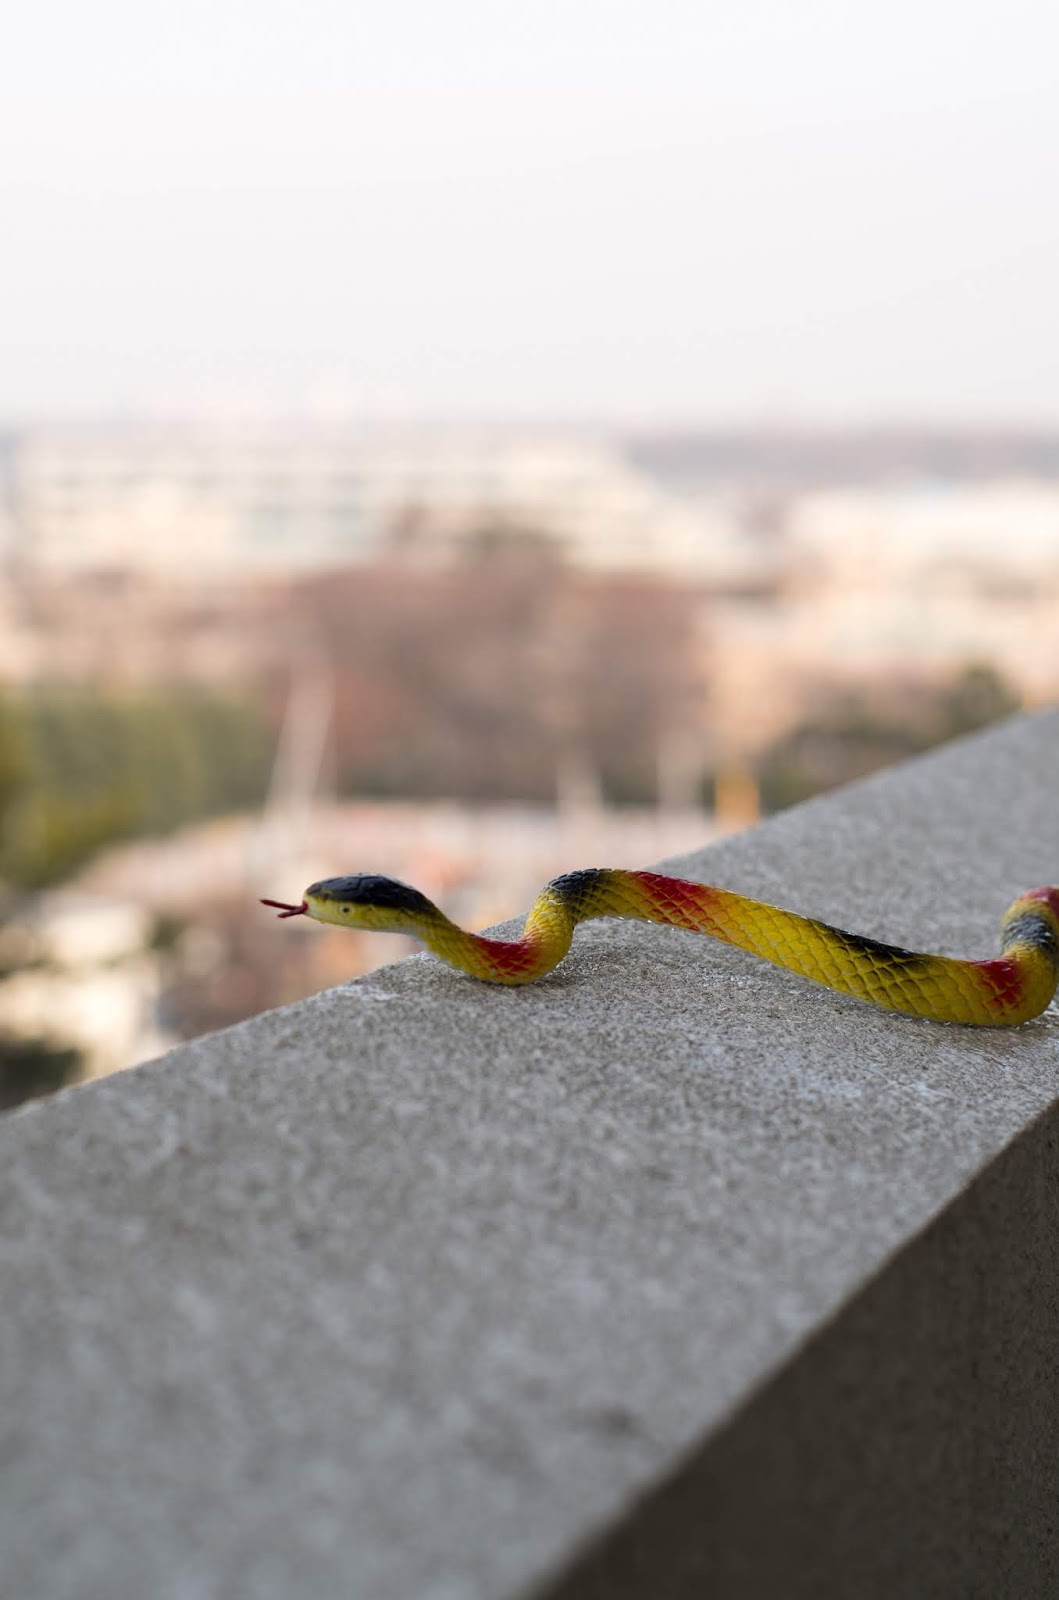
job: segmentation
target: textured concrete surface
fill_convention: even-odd
[[[1059,1591],[1056,1518],[1059,1018],[1052,1014],[1011,1033],[954,1029],[873,1012],[699,937],[644,926],[599,924],[581,931],[569,961],[529,991],[488,990],[420,957],[9,1117],[0,1127],[0,1596],[19,1600],[467,1600],[526,1595],[617,1600],[715,1596],[1053,1595]],[[1019,889],[1059,878],[1059,716],[1019,722],[806,807],[680,864],[688,872],[895,942],[965,954],[993,954],[998,914]]]

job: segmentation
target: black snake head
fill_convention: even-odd
[[[307,888],[305,894],[306,915],[318,921],[379,931],[410,931],[424,920],[436,919],[440,915],[431,901],[418,890],[397,880],[377,874],[361,874],[318,881]]]

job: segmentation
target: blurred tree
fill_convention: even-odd
[[[0,829],[6,813],[16,796],[25,776],[27,753],[22,721],[9,697],[0,691]]]
[[[291,598],[299,632],[331,663],[336,681],[336,728],[340,784],[346,792],[501,801],[554,802],[558,769],[573,747],[600,776],[608,798],[645,801],[654,798],[660,733],[671,724],[674,703],[687,706],[701,693],[696,629],[702,601],[695,592],[657,578],[587,574],[562,567],[550,542],[522,534],[486,539],[488,555],[461,569],[424,573],[402,569],[376,569],[308,581]]]
[[[1018,711],[1022,705],[1016,692],[993,666],[985,663],[973,663],[968,665],[942,697],[940,709],[943,739],[974,731]]]
[[[819,714],[801,724],[767,750],[758,773],[765,810],[776,810],[921,752],[958,735],[971,732],[1020,709],[1019,696],[996,669],[987,665],[969,664],[948,685],[905,687],[896,694],[892,686],[884,686],[874,698],[866,690],[833,695]]]
[[[90,688],[40,686],[0,708],[0,810],[4,823],[0,849],[0,876],[21,887],[41,887],[61,881],[105,844],[147,833],[161,833],[190,820],[259,802],[265,793],[272,744],[260,712],[246,704],[178,688],[133,698]]]

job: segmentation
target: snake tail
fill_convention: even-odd
[[[363,874],[312,883],[299,905],[266,900],[285,917],[304,915],[323,923],[414,936],[448,964],[483,981],[507,985],[526,985],[551,972],[568,953],[577,925],[597,918],[641,920],[712,936],[828,988],[882,1008],[942,1022],[989,1026],[1018,1024],[1040,1014],[1053,998],[1059,978],[1059,887],[1044,887],[1024,892],[1005,912],[1001,925],[1001,954],[991,959],[969,960],[916,952],[859,935],[731,891],[649,871],[588,869],[559,876],[543,888],[528,914],[522,937],[501,941],[461,929],[420,891],[388,877]]]

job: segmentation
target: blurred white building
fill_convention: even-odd
[[[737,518],[721,504],[692,503],[668,491],[606,444],[562,437],[435,434],[341,440],[117,431],[30,435],[15,445],[13,460],[14,553],[26,571],[57,576],[106,568],[197,579],[243,572],[287,573],[362,563],[384,557],[442,566],[471,555],[470,543],[489,535],[532,535],[551,540],[568,563],[597,570],[641,570],[737,582],[755,558]]]
[[[914,663],[943,672],[962,662],[990,661],[1033,699],[1054,693],[1059,669],[1055,644],[1059,631],[1059,485],[1013,481],[889,492],[832,493],[807,496],[795,507],[789,523],[790,622],[803,633],[803,650],[871,670]]]
[[[1059,583],[1059,486],[1051,482],[1014,480],[978,484],[920,485],[899,491],[837,489],[807,494],[794,503],[787,525],[790,560],[811,587],[821,574],[832,587],[873,592],[916,584],[940,591],[1026,597],[1042,584]]]
[[[732,748],[760,749],[803,715],[818,685],[841,685],[877,691],[915,679],[945,682],[969,665],[987,663],[999,671],[1030,704],[1056,697],[1059,685],[1059,485],[1045,481],[1004,481],[932,487],[836,489],[805,494],[790,501],[783,539],[784,577],[774,602],[764,607],[735,600],[718,605],[712,614],[707,667],[725,743]]]

